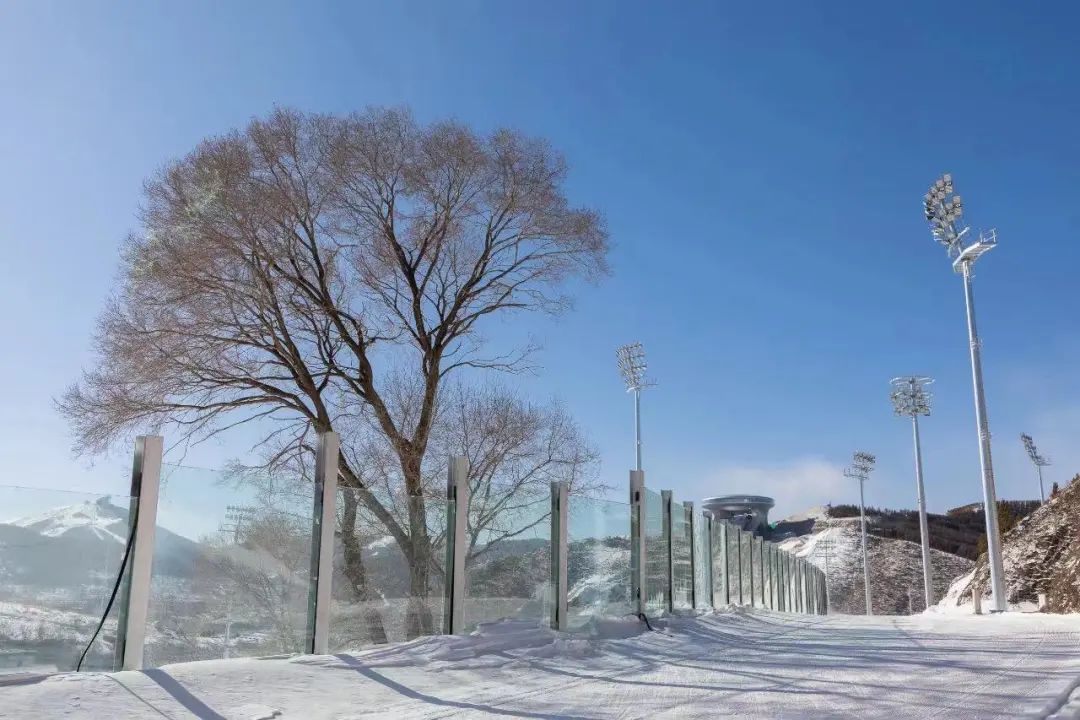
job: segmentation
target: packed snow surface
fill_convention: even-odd
[[[487,625],[466,637],[435,637],[348,654],[193,662],[144,671],[109,674],[62,674],[0,687],[0,717],[27,720],[63,718],[145,718],[357,720],[364,718],[514,717],[519,718],[967,718],[1080,717],[1080,616],[1017,614],[982,616],[929,613],[911,617],[795,616],[759,611],[735,611],[655,621],[655,632],[643,631],[635,620],[594,621],[589,633],[565,634],[514,621]]]

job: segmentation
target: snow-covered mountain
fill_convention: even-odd
[[[110,538],[122,543],[126,542],[127,521],[128,511],[110,503],[108,498],[102,498],[96,501],[87,501],[79,504],[52,509],[38,514],[13,520],[8,524],[32,530],[45,537],[58,537],[71,532],[82,532],[83,529],[100,539]]]
[[[68,588],[101,583],[113,578],[122,558],[128,534],[128,509],[113,504],[109,497],[61,507],[0,524],[0,584]],[[156,536],[154,571],[156,575],[184,577],[191,574],[199,550],[197,544],[159,526]]]
[[[858,614],[865,612],[864,587],[859,518],[830,518],[824,508],[817,508],[790,519],[784,525],[799,527],[802,533],[779,542],[781,548],[808,560],[827,573],[831,612]],[[871,534],[867,538],[874,614],[907,614],[924,610],[921,549],[918,544],[904,540],[882,538]],[[932,548],[931,553],[935,597],[943,596],[955,578],[971,570],[973,561]],[[870,517],[868,525],[877,519]]]
[[[1003,537],[1002,556],[1009,604],[1036,603],[1039,592],[1047,594],[1048,610],[1052,612],[1080,612],[1080,474],[1054,497],[1023,519]],[[985,552],[971,571],[956,580],[940,603],[944,608],[972,603],[972,593],[976,588],[984,598],[989,598],[989,570]]]

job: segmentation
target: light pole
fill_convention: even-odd
[[[918,419],[920,415],[930,416],[931,396],[924,388],[933,382],[933,378],[916,376],[896,377],[890,381],[893,390],[890,396],[896,415],[909,416],[912,421],[914,446],[918,509],[921,538],[924,585],[925,608],[929,608],[933,601],[931,557],[922,464],[920,435]]]
[[[1026,434],[1021,434],[1021,439],[1025,447],[1027,453],[1030,459],[1037,469],[1040,491],[1041,502],[1045,503],[1046,499],[1044,489],[1042,473],[1042,468],[1051,464],[1049,459],[1039,454],[1031,436]]]
[[[963,209],[961,197],[955,194],[951,174],[945,174],[930,187],[924,198],[924,213],[931,226],[933,236],[944,245],[953,261],[953,269],[963,276],[977,427],[978,432],[992,598],[991,612],[1002,612],[1007,609],[996,496],[991,454],[991,445],[981,367],[981,349],[976,327],[973,292],[971,282],[973,265],[980,256],[996,246],[996,233],[992,230],[986,235],[980,233],[978,240],[965,244],[965,238],[971,229],[961,224]]]
[[[858,480],[860,492],[861,547],[864,573],[865,602],[867,615],[872,615],[872,603],[870,577],[868,558],[864,490],[864,484],[873,470],[876,459],[874,455],[863,451],[856,451],[853,455],[852,465],[844,471],[844,475]]]
[[[824,577],[826,604],[826,608],[831,607],[830,601],[829,582],[829,572],[830,560],[833,549],[833,542],[831,537],[825,536],[820,539],[815,547],[820,549],[824,556],[825,567],[824,570]]]
[[[640,399],[642,390],[654,383],[645,378],[646,364],[643,346],[639,341],[619,347],[616,351],[619,370],[625,382],[627,391],[634,393],[635,440],[636,458],[636,470],[642,470],[641,413]]]

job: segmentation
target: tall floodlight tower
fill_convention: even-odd
[[[876,457],[872,454],[862,451],[856,451],[853,455],[852,465],[844,471],[844,475],[859,480],[860,498],[861,543],[864,577],[866,615],[872,615],[872,602],[870,576],[868,560],[864,491],[864,485],[875,465]]]
[[[1031,461],[1037,468],[1040,491],[1040,495],[1042,503],[1046,501],[1043,482],[1042,468],[1051,464],[1049,459],[1039,454],[1031,435],[1021,434],[1020,438]]]
[[[643,346],[639,341],[619,347],[616,352],[619,370],[626,384],[627,392],[634,392],[635,445],[636,453],[636,470],[642,470],[641,411],[640,401],[641,392],[645,387],[652,386],[652,382],[646,379],[645,374],[647,367]]]
[[[890,396],[896,416],[910,416],[912,420],[917,491],[917,500],[921,538],[924,585],[925,607],[929,608],[933,602],[931,558],[924,486],[918,416],[929,416],[931,407],[931,394],[924,388],[933,382],[933,378],[917,376],[896,377],[890,381],[893,389]]]
[[[982,376],[980,344],[976,327],[973,292],[971,282],[973,265],[980,256],[996,246],[996,232],[992,229],[985,235],[981,233],[976,241],[968,242],[966,238],[970,229],[962,224],[963,208],[960,196],[955,195],[951,174],[945,174],[931,186],[924,198],[924,214],[930,224],[933,236],[947,248],[955,272],[962,274],[964,287],[977,427],[978,431],[992,597],[992,612],[1002,612],[1007,609],[995,486],[991,455],[991,446]]]

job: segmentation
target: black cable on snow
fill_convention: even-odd
[[[133,544],[138,520],[139,506],[136,504],[133,518],[123,557],[117,577],[108,602],[99,623],[87,645],[82,652],[76,666],[75,672],[79,672],[87,654],[98,636],[110,612],[121,584]]]

